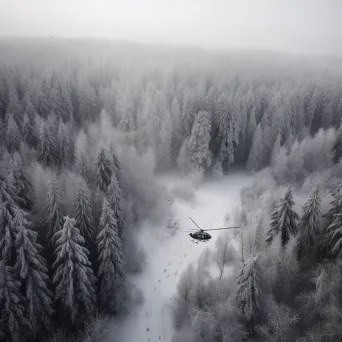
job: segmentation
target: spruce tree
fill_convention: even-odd
[[[124,286],[124,264],[122,252],[122,243],[119,237],[117,222],[113,211],[106,197],[103,202],[102,213],[100,220],[100,231],[97,237],[98,255],[98,261],[99,267],[98,274],[99,280],[100,302],[103,310],[108,313],[115,313],[117,309],[117,305],[119,298],[117,298],[117,291]]]
[[[91,194],[89,189],[86,183],[83,179],[79,179],[76,190],[74,200],[76,225],[79,229],[81,234],[86,240],[86,241],[90,241],[94,233],[94,220],[92,211]]]
[[[256,128],[253,138],[253,141],[251,147],[249,155],[247,162],[247,169],[249,170],[253,170],[257,171],[261,169],[264,165],[264,161],[265,157],[264,153],[263,134],[263,130],[260,124],[260,122]]]
[[[54,274],[53,281],[56,287],[55,294],[55,298],[70,316],[72,323],[81,322],[85,319],[89,318],[94,312],[95,293],[94,286],[96,281],[91,268],[91,264],[88,259],[89,252],[84,246],[84,239],[77,228],[75,219],[66,216],[64,225],[62,229],[56,232],[53,238],[55,242],[55,252],[56,260],[53,265]]]
[[[43,123],[41,127],[38,146],[38,161],[47,167],[52,167],[56,165],[57,165],[56,146],[56,141],[52,135],[47,124],[43,122]]]
[[[28,214],[24,211],[17,208],[13,222],[14,229],[16,230],[16,238],[15,242],[16,252],[16,261],[14,269],[15,273],[20,280],[24,293],[25,299],[26,315],[30,322],[34,337],[41,329],[41,327],[48,328],[50,323],[50,319],[54,311],[52,307],[52,293],[48,287],[48,270],[46,261],[41,254],[43,247],[37,242],[38,238],[38,233],[32,230],[32,225],[27,218]]]
[[[68,137],[66,133],[66,129],[65,125],[61,119],[60,118],[59,125],[57,139],[57,150],[56,148],[57,154],[57,164],[60,169],[67,163],[68,158],[70,151],[69,141]]]
[[[123,204],[122,191],[119,184],[117,179],[114,173],[113,173],[111,178],[111,182],[107,190],[107,196],[110,206],[112,209],[114,213],[117,223],[119,237],[122,239],[123,238],[124,226],[124,215]]]
[[[334,145],[333,149],[334,155],[334,163],[338,163],[341,160],[342,156],[342,124],[340,128],[341,129],[339,129],[335,144]]]
[[[107,154],[107,152],[105,148],[101,148],[97,158],[96,167],[97,185],[100,190],[104,192],[106,192],[108,186],[109,186],[112,174],[112,164],[110,159]]]
[[[45,208],[46,216],[44,220],[44,224],[46,229],[46,237],[50,244],[53,244],[52,238],[56,232],[62,229],[64,222],[64,210],[62,196],[58,187],[57,179],[53,178],[49,183],[49,187],[47,195],[47,203]]]
[[[18,342],[22,342],[28,338],[28,332],[32,329],[29,321],[25,316],[24,312],[25,312],[23,304],[24,303],[24,299],[20,292],[20,282],[15,280],[13,276],[13,268],[6,265],[4,260],[0,260],[0,333],[0,340]]]
[[[209,149],[210,138],[211,130],[211,121],[210,114],[205,111],[200,111],[197,115],[194,123],[192,129],[190,138],[188,142],[188,148],[187,150],[189,155],[190,161],[192,168],[202,170],[206,170],[210,166],[211,162],[211,153]]]
[[[294,203],[291,189],[289,188],[285,195],[283,199],[281,199],[278,205],[275,209],[271,215],[271,227],[267,234],[267,238],[265,240],[268,245],[273,241],[274,237],[280,233],[281,245],[284,247],[290,239],[291,236],[295,236],[297,233],[297,222],[299,218],[297,213],[292,209]]]
[[[318,184],[316,186],[310,195],[308,200],[304,205],[302,210],[302,214],[300,218],[299,228],[298,247],[298,258],[301,258],[310,254],[317,241],[318,236],[320,232],[320,215],[321,205],[320,190]]]
[[[332,201],[330,202],[331,206],[330,210],[323,216],[327,219],[327,226],[331,225],[333,223],[336,214],[342,213],[342,182],[332,193]]]
[[[22,138],[17,123],[14,119],[13,115],[9,114],[7,122],[7,125],[5,133],[5,137],[4,142],[8,152],[11,153],[16,152],[14,151],[19,151]]]
[[[260,273],[257,256],[253,256],[245,262],[242,268],[238,277],[237,283],[236,298],[236,304],[240,320],[245,324],[247,329],[252,336],[255,332],[255,327],[257,323],[261,307],[260,303],[261,301],[260,277],[259,273]]]

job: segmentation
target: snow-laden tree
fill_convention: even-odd
[[[19,151],[20,145],[22,139],[21,134],[16,121],[15,120],[12,114],[8,115],[7,125],[5,133],[5,137],[4,142],[8,152],[11,153],[16,152],[14,151]]]
[[[331,206],[329,210],[324,216],[327,220],[327,226],[328,226],[333,223],[334,219],[335,219],[335,215],[342,213],[342,183],[340,183],[340,184],[332,193],[332,199],[330,203]]]
[[[73,113],[73,107],[70,92],[70,90],[68,86],[64,84],[60,92],[60,100],[59,108],[60,114],[64,122],[65,122],[69,121],[72,117]]]
[[[48,270],[46,261],[41,254],[43,248],[37,241],[38,237],[38,233],[32,230],[32,224],[28,219],[28,214],[24,211],[18,208],[15,213],[13,221],[13,226],[16,231],[16,238],[15,242],[16,252],[16,260],[14,268],[15,273],[20,282],[24,292],[25,300],[25,313],[30,322],[34,336],[40,331],[42,327],[49,328],[50,319],[54,311],[52,307],[52,293],[48,287]]]
[[[16,197],[17,205],[26,210],[31,210],[34,202],[34,191],[32,185],[31,180],[19,154],[16,153],[12,155],[10,162],[10,170],[12,178],[13,184],[16,190]]]
[[[69,138],[67,134],[65,125],[61,119],[60,118],[57,139],[57,150],[56,148],[57,154],[56,158],[57,160],[57,164],[59,168],[62,168],[66,163],[69,157],[70,152],[71,154],[70,147]]]
[[[25,142],[31,147],[36,148],[38,143],[38,139],[36,130],[35,129],[35,117],[31,118],[32,117],[29,117],[27,113],[24,114],[23,123],[23,137]]]
[[[2,168],[0,164],[0,259],[10,262],[13,260],[14,253],[13,252],[15,241],[15,230],[13,227],[13,218],[17,207],[16,200],[16,190],[13,184],[12,178],[5,175],[6,169]]]
[[[285,194],[284,198],[280,199],[279,203],[271,215],[271,227],[267,233],[267,238],[266,236],[265,242],[269,245],[278,234],[280,234],[281,244],[284,247],[288,242],[291,236],[295,236],[298,230],[297,226],[297,222],[299,218],[298,215],[292,208],[294,204],[291,188],[289,188]]]
[[[330,255],[340,257],[342,253],[342,184],[334,191],[333,195],[332,206],[330,210],[327,215],[329,224],[327,228],[327,232],[329,237],[329,243]]]
[[[342,156],[342,124],[340,128],[341,129],[339,129],[335,144],[334,145],[333,152],[334,150],[334,162],[337,163],[341,160]]]
[[[115,106],[115,110],[117,115],[118,123],[119,128],[127,132],[134,131],[136,127],[135,120],[134,107],[134,103],[132,97],[132,93],[128,87],[119,91],[117,95],[117,100]]]
[[[170,110],[172,125],[172,134],[171,149],[172,159],[174,160],[178,153],[182,143],[182,137],[181,116],[181,112],[179,102],[177,96],[175,96],[172,102],[171,108]]]
[[[255,131],[253,138],[253,140],[247,162],[247,169],[250,170],[255,170],[257,171],[261,169],[264,165],[265,155],[264,153],[263,132],[262,128],[260,124],[258,124]]]
[[[38,147],[38,156],[37,158],[40,163],[47,167],[52,167],[56,165],[57,164],[56,147],[57,142],[54,138],[46,122],[43,122],[41,127],[40,132]]]
[[[12,267],[6,265],[4,260],[0,260],[0,275],[1,273],[0,282],[0,340],[19,342],[24,341],[29,338],[29,333],[31,326],[29,321],[25,316],[24,299],[20,292],[20,282],[14,279]]]
[[[276,164],[277,160],[278,157],[281,150],[281,138],[280,134],[279,134],[273,146],[271,156],[271,165],[274,166]]]
[[[259,273],[260,273],[258,261],[258,256],[253,256],[245,262],[242,268],[238,277],[237,283],[236,298],[236,304],[238,312],[239,317],[246,327],[251,335],[254,335],[255,331],[255,327],[258,321],[258,317],[261,309],[261,300],[260,277]]]
[[[302,209],[302,214],[300,218],[299,226],[298,247],[298,257],[301,258],[309,255],[315,245],[317,241],[318,236],[320,232],[321,216],[321,206],[320,189],[318,184],[317,184],[310,195],[309,198],[304,205]]]
[[[118,292],[124,285],[124,280],[125,276],[124,269],[124,261],[122,253],[122,243],[119,236],[118,227],[114,212],[111,208],[107,199],[105,198],[103,202],[102,213],[100,220],[99,233],[97,237],[98,255],[98,260],[99,268],[98,270],[99,286],[100,295],[99,296],[102,309],[109,313],[114,313],[117,311],[120,298],[118,298]]]
[[[211,121],[210,114],[205,111],[200,111],[197,115],[194,122],[189,140],[187,146],[187,151],[191,167],[195,170],[199,170],[204,171],[210,166],[211,162],[211,153],[209,149],[210,138],[211,130]]]
[[[84,239],[77,228],[75,219],[66,216],[63,228],[55,233],[53,238],[55,242],[55,252],[56,260],[53,265],[54,274],[53,281],[56,287],[54,299],[58,301],[74,323],[85,318],[89,318],[94,312],[94,304],[96,300],[96,296],[94,288],[95,284],[95,278],[91,268],[91,264],[88,259],[89,252],[84,246]]]
[[[45,234],[50,244],[54,242],[52,238],[56,232],[62,229],[64,222],[64,211],[63,200],[62,195],[59,189],[57,179],[53,178],[49,183],[49,188],[47,194],[47,201],[45,209],[45,213],[46,215],[44,221],[44,225],[46,230]]]
[[[107,152],[105,148],[103,147],[102,147],[98,154],[96,164],[96,171],[97,185],[100,190],[104,192],[106,192],[107,188],[108,187],[110,183],[113,170],[112,169],[112,164]]]
[[[124,228],[124,218],[123,199],[123,195],[122,190],[118,181],[114,173],[113,173],[111,178],[111,182],[107,190],[107,196],[109,204],[113,211],[117,222],[118,233],[120,238],[122,239],[123,238]]]
[[[74,199],[75,215],[76,225],[79,229],[82,236],[88,241],[93,237],[95,231],[94,224],[94,220],[92,211],[91,194],[86,182],[81,178],[78,181]]]

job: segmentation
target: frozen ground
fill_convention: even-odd
[[[172,298],[175,294],[180,275],[189,263],[197,259],[206,246],[213,248],[219,232],[211,232],[212,238],[209,242],[196,244],[192,243],[189,235],[181,230],[188,230],[195,227],[188,217],[192,217],[203,229],[209,228],[222,227],[224,223],[224,218],[226,214],[231,212],[239,201],[239,192],[241,188],[251,182],[251,178],[243,174],[234,174],[217,181],[208,181],[197,190],[195,199],[189,203],[177,198],[172,206],[174,216],[180,219],[180,230],[172,237],[167,227],[152,227],[147,221],[139,236],[139,240],[145,247],[148,257],[148,265],[144,272],[132,279],[133,283],[142,290],[144,297],[144,303],[133,311],[128,318],[117,326],[115,334],[115,341],[126,342],[156,342],[161,341],[170,342],[173,334],[172,320],[169,308]],[[167,184],[173,183],[175,179],[168,179]]]

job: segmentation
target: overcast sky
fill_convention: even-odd
[[[157,42],[199,45],[212,48],[237,47],[279,49],[297,52],[341,53],[342,45],[342,0],[0,0],[0,36],[26,36],[101,37],[132,40],[144,42]]]

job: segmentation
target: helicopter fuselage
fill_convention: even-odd
[[[202,231],[198,231],[196,232],[188,234],[193,238],[193,239],[202,241],[206,241],[211,239],[211,235],[209,233]]]

